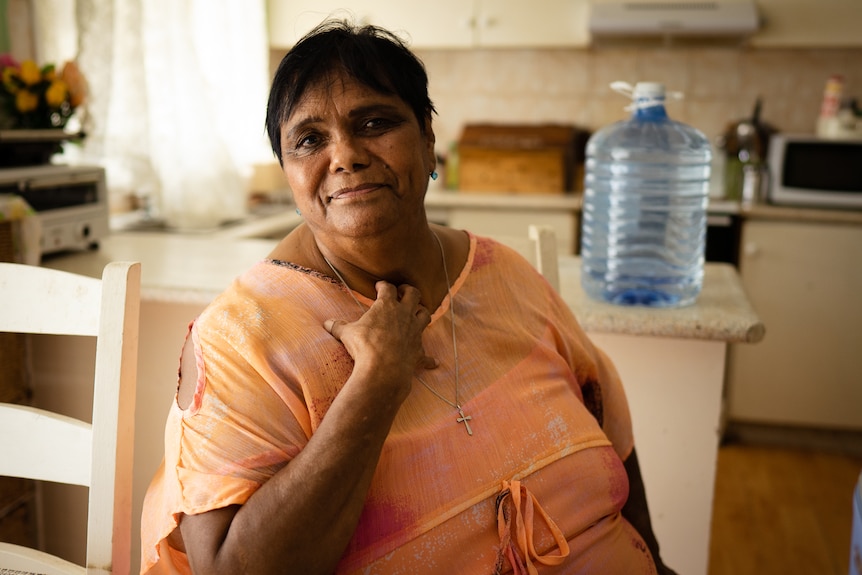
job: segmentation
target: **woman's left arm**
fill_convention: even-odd
[[[589,353],[594,358],[596,371],[592,374],[600,390],[592,392],[599,397],[593,400],[593,409],[597,410],[596,415],[603,429],[623,462],[629,482],[629,496],[621,512],[622,516],[633,526],[643,539],[654,559],[659,575],[676,575],[674,571],[666,566],[661,559],[658,542],[652,528],[643,479],[634,445],[631,418],[624,387],[615,366],[610,358],[600,349],[589,343]]]
[[[635,448],[623,462],[629,481],[629,496],[621,512],[623,516],[636,530],[642,537],[654,559],[659,575],[677,575],[674,571],[665,565],[660,556],[659,545],[652,528],[650,515],[646,498],[645,489]]]
[[[578,322],[568,305],[555,292],[551,299],[555,301],[556,311],[555,316],[561,321],[559,333],[570,333],[571,338],[562,337],[560,341],[568,341],[568,346],[563,351],[569,358],[577,380],[580,384],[585,405],[593,414],[623,463],[629,483],[629,496],[620,514],[630,523],[641,536],[653,557],[659,575],[677,575],[674,571],[666,566],[661,559],[657,539],[653,531],[641,471],[635,449],[631,418],[624,387],[613,361],[599,348],[595,346]]]

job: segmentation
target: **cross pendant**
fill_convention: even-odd
[[[473,418],[471,416],[465,415],[461,407],[457,405],[458,414],[459,412],[460,417],[455,420],[459,423],[464,423],[465,426],[468,433],[471,437],[473,434],[472,430],[470,426],[469,421]]]

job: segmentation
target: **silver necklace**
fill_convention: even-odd
[[[468,435],[473,435],[472,429],[469,422],[473,418],[465,414],[460,404],[459,395],[459,364],[457,346],[457,340],[455,327],[456,319],[454,308],[454,304],[445,256],[445,251],[437,234],[432,232],[440,250],[449,301],[450,316],[451,320],[455,378],[455,402],[451,401],[430,386],[421,378],[417,374],[416,378],[424,387],[438,398],[458,411],[458,416],[455,422],[464,424]],[[356,297],[347,282],[331,262],[321,253],[321,255],[330,268],[343,285],[351,297],[363,313],[367,310]]]

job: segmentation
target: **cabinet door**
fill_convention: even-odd
[[[405,39],[412,48],[437,49],[485,47],[550,47],[583,46],[588,44],[587,22],[588,0],[535,0],[529,3],[518,0],[438,0],[430,7],[417,8],[417,4],[400,0],[364,0],[350,4],[350,9],[343,9],[344,3],[333,0],[268,0],[268,23],[271,48],[288,49],[301,37],[328,16],[347,17],[359,23],[368,23],[380,26],[397,33]]]
[[[417,9],[417,5],[410,2],[387,0],[365,0],[351,4],[350,9],[345,9],[343,2],[332,0],[268,0],[268,25],[271,48],[288,49],[306,33],[329,16],[346,18],[362,24],[371,24],[383,27],[398,34],[413,48],[468,48],[474,44],[474,12],[472,0],[439,0],[430,8]]]
[[[575,241],[578,222],[576,214],[572,211],[548,210],[498,210],[483,208],[450,208],[448,215],[448,226],[459,229],[465,229],[480,235],[492,237],[511,236],[519,236],[528,237],[528,229],[530,225],[548,225],[555,229],[559,255],[570,255],[575,253]]]
[[[270,48],[288,49],[294,45],[296,41],[322,21],[329,16],[352,17],[357,12],[342,10],[339,2],[331,0],[267,0],[267,22]]]
[[[753,221],[744,223],[740,271],[743,285],[766,328],[765,340],[756,344],[740,344],[732,346],[728,384],[728,414],[731,419],[753,422],[824,427],[846,427],[862,429],[862,301],[862,226]]]
[[[370,22],[396,32],[407,41],[410,47],[420,49],[468,48],[474,45],[476,32],[473,0],[436,0],[432,6],[419,9],[415,3],[398,0],[378,0],[373,2],[366,2],[370,17]]]
[[[762,29],[750,40],[752,45],[760,47],[855,47],[862,46],[862,3],[858,0],[758,0],[757,4],[763,21]]]
[[[521,0],[481,0],[477,7],[475,22],[477,29],[477,44],[482,47],[562,47],[585,46],[589,43],[588,22],[588,0],[534,0],[528,3]]]

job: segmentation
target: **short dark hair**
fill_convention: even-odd
[[[369,25],[357,26],[345,20],[327,20],[308,33],[284,56],[274,76],[267,105],[266,126],[272,149],[279,162],[282,163],[280,127],[288,119],[307,89],[327,74],[334,71],[343,71],[362,84],[381,93],[399,96],[411,109],[424,133],[426,121],[436,112],[428,94],[428,80],[424,65],[395,34],[381,28]]]

